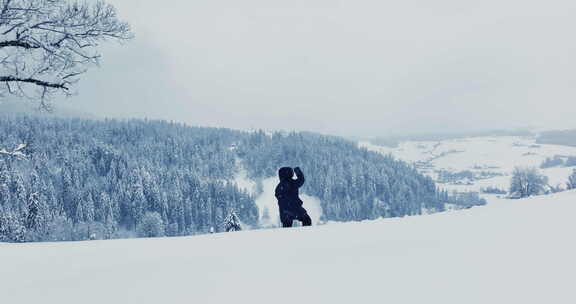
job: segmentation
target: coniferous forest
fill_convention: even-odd
[[[307,181],[303,191],[321,199],[323,211],[323,220],[348,221],[411,215],[444,210],[444,203],[455,201],[437,190],[433,180],[420,174],[409,164],[360,148],[354,143],[341,138],[310,133],[283,133],[247,132],[225,129],[192,127],[182,124],[163,121],[137,120],[90,120],[7,114],[0,121],[0,149],[8,150],[22,144],[26,145],[21,152],[25,157],[0,153],[0,241],[51,241],[101,239],[162,235],[175,236],[224,231],[223,220],[233,211],[247,227],[258,228],[258,213],[254,195],[240,189],[232,181],[242,164],[251,179],[256,181],[275,176],[279,166],[301,166],[306,173]]]

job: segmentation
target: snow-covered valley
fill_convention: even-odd
[[[359,146],[384,154],[389,154],[398,159],[413,163],[418,167],[419,171],[430,176],[438,182],[441,188],[460,191],[478,191],[484,188],[492,187],[507,190],[510,184],[511,175],[515,167],[539,167],[546,159],[556,156],[576,156],[576,147],[536,144],[536,137],[496,136],[494,137],[476,137],[439,141],[407,141],[394,148],[374,145],[368,142],[360,142]],[[541,173],[548,177],[548,184],[552,186],[564,186],[575,167],[554,167],[541,169]],[[463,178],[455,182],[443,183],[438,179],[441,171],[452,173],[468,171],[478,176],[485,175],[474,180]]]

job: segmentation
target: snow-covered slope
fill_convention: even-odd
[[[335,224],[306,228],[261,230],[178,238],[125,240],[70,243],[0,244],[0,298],[2,303],[53,303],[57,304],[76,303],[342,303],[468,303],[576,303],[576,294],[573,287],[576,270],[576,245],[574,241],[576,205],[576,191],[515,201],[509,200],[473,209],[418,217],[387,219],[358,223]]]
[[[261,181],[260,184],[262,191],[256,198],[255,202],[259,212],[259,225],[262,227],[280,227],[279,211],[278,202],[275,196],[275,189],[278,183],[278,177],[271,177]],[[302,192],[299,197],[305,202],[305,206],[304,206],[312,220],[312,224],[318,224],[322,215],[321,201],[316,197],[308,195]],[[297,220],[295,223],[300,224]]]
[[[277,227],[281,226],[278,215],[279,211],[278,203],[274,194],[278,181],[278,177],[270,177],[257,182],[248,177],[247,171],[240,160],[237,160],[237,164],[238,170],[234,178],[234,182],[238,188],[242,189],[255,197],[255,203],[258,208],[259,214],[259,227]],[[301,193],[300,196],[306,203],[306,209],[312,220],[312,224],[318,224],[322,215],[321,201],[316,197]]]

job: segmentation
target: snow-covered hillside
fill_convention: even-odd
[[[247,171],[240,161],[237,161],[237,172],[234,178],[234,182],[238,188],[242,189],[247,192],[256,197],[255,203],[258,208],[259,215],[259,219],[258,223],[260,227],[281,227],[278,215],[279,211],[278,203],[275,197],[275,189],[278,183],[278,177],[271,177],[258,181],[254,181],[248,177]],[[322,215],[321,201],[316,197],[301,193],[300,196],[306,203],[306,209],[312,220],[312,224],[318,224]]]
[[[76,243],[0,244],[0,295],[2,303],[34,304],[39,303],[268,303],[456,303],[555,303],[576,303],[573,285],[576,272],[576,244],[573,240],[576,229],[576,191],[519,200],[509,200],[479,208],[418,217],[387,219],[358,223],[336,224],[305,228],[262,230],[178,238],[80,242]]]
[[[515,167],[539,167],[546,158],[553,157],[557,155],[566,156],[576,156],[576,147],[536,144],[536,137],[512,137],[502,136],[500,137],[476,137],[439,141],[411,141],[403,142],[396,148],[373,145],[368,142],[360,142],[360,146],[385,154],[390,154],[399,159],[418,164],[419,170],[437,180],[439,171],[457,172],[468,171],[488,174],[487,178],[480,179],[475,181],[462,181],[460,185],[448,184],[442,184],[443,188],[458,190],[472,190],[477,191],[482,188],[493,187],[504,189],[508,189],[511,173]],[[564,185],[575,167],[560,167],[556,168],[541,169],[541,172],[548,177],[550,186]]]

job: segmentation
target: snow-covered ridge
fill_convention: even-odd
[[[294,303],[295,299],[304,299],[308,303],[532,303],[576,303],[576,296],[573,291],[573,277],[576,272],[576,243],[572,241],[576,230],[576,191],[519,200],[510,200],[480,208],[424,216],[328,225],[306,228],[260,230],[176,238],[54,243],[0,244],[0,290],[3,303],[173,303]]]

